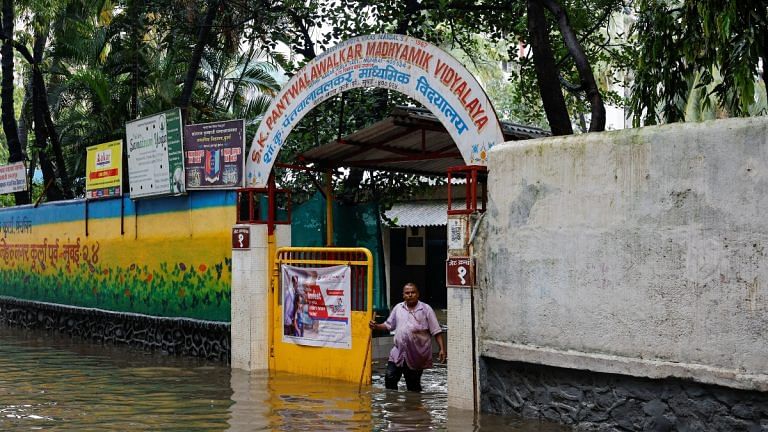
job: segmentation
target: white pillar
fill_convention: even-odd
[[[234,228],[248,228],[250,232],[250,249],[233,249],[232,254],[231,317],[231,367],[248,370],[268,369],[268,340],[269,323],[268,318],[268,289],[269,285],[267,229],[267,225],[235,225]]]
[[[269,370],[269,333],[270,329],[269,316],[270,299],[269,295],[271,274],[272,270],[269,266],[269,258],[268,229],[266,224],[250,225],[234,225],[234,228],[250,228],[250,249],[233,249],[232,254],[231,321],[231,367],[246,370]],[[275,250],[279,247],[291,245],[290,225],[275,225]]]
[[[448,334],[447,351],[448,361],[447,365],[448,373],[448,407],[471,410],[475,409],[474,393],[473,388],[476,384],[473,379],[473,371],[476,366],[473,361],[472,343],[471,288],[457,288],[447,287],[447,320]]]

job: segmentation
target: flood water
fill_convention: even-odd
[[[383,389],[383,365],[375,366],[374,385],[358,391],[358,386],[335,381],[285,374],[276,375],[230,370],[228,366],[203,360],[147,353],[122,346],[105,346],[79,342],[63,335],[0,326],[0,430],[177,430],[181,431],[322,430],[502,430],[543,432],[565,430],[557,426],[485,414],[476,419],[471,412],[446,409],[446,368],[442,367],[425,372],[423,379],[424,392],[420,394],[390,391]]]

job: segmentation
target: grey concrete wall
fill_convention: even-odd
[[[489,168],[490,205],[477,241],[480,252],[478,270],[481,293],[481,355],[498,359],[652,378],[676,377],[744,389],[768,391],[768,130],[768,117],[676,125],[503,144],[492,149]]]

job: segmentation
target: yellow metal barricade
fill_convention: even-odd
[[[274,371],[282,371],[305,375],[332,378],[363,384],[371,384],[371,331],[368,327],[368,322],[373,318],[373,262],[371,252],[365,248],[307,247],[284,247],[277,249],[270,293],[270,320],[272,327],[270,333],[270,369]],[[350,349],[307,346],[283,341],[283,288],[281,284],[281,265],[289,265],[309,268],[348,265],[351,271],[351,305],[350,320],[352,341]]]

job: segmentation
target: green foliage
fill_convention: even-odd
[[[637,21],[633,29],[635,61],[633,67],[634,79],[630,106],[635,126],[663,122],[694,121],[716,117],[745,116],[765,113],[764,96],[756,93],[757,89],[764,89],[758,72],[761,59],[765,63],[768,46],[768,8],[763,1],[751,0],[735,2],[679,0],[673,2],[657,0],[643,0],[638,3]]]
[[[191,52],[207,2],[200,0],[179,2],[160,0],[147,2],[134,0],[100,1],[94,2],[81,0],[45,2],[30,0],[16,4],[16,14],[20,19],[16,39],[31,51],[36,37],[47,37],[49,41],[40,66],[46,82],[51,113],[62,148],[65,165],[73,180],[76,195],[82,195],[85,171],[85,147],[123,137],[125,122],[139,116],[148,115],[174,107],[181,92],[183,79],[189,66]],[[190,123],[235,118],[255,119],[267,107],[269,98],[280,87],[276,81],[277,65],[285,60],[279,55],[272,56],[264,37],[265,28],[275,25],[272,17],[262,21],[248,16],[257,1],[222,8],[204,53],[203,67],[198,75],[191,102]],[[28,155],[34,163],[39,151],[50,152],[50,148],[36,148],[30,128]],[[25,81],[29,79],[31,64],[17,60],[17,67]],[[23,96],[26,83],[18,89]]]

